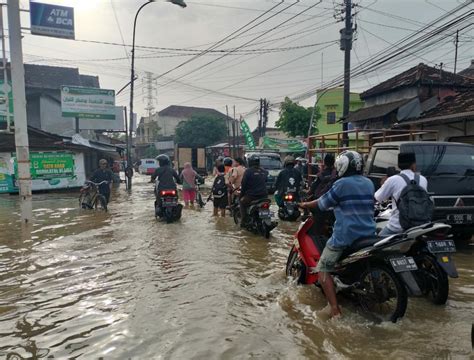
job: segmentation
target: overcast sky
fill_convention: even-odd
[[[139,16],[137,30],[136,66],[139,78],[136,83],[135,107],[140,116],[146,115],[146,89],[144,85],[145,71],[151,72],[154,79],[154,105],[158,111],[170,105],[200,106],[214,108],[224,113],[227,104],[231,113],[235,104],[237,116],[246,114],[258,106],[257,99],[266,98],[275,105],[286,96],[294,97],[312,90],[341,75],[343,68],[343,52],[339,50],[339,29],[344,26],[340,20],[341,0],[284,0],[185,0],[189,7],[184,9],[161,0],[146,6]],[[98,75],[102,87],[118,90],[129,81],[133,18],[139,6],[147,1],[124,0],[45,0],[45,2],[75,7],[76,41],[33,36],[26,30],[23,41],[25,63],[78,67],[83,74]],[[354,0],[357,28],[357,33],[352,54],[352,66],[356,66],[400,40],[464,2],[459,0]],[[422,51],[418,48],[407,54],[405,59],[394,64],[388,62],[384,68],[357,77],[352,81],[351,90],[362,91],[420,62],[432,65],[444,62],[444,69],[454,70],[454,28],[444,32],[448,36],[437,44]],[[458,70],[467,67],[474,56],[474,25],[462,30],[460,35]],[[213,52],[199,57],[161,77],[165,73],[195,56],[193,51],[206,49],[250,22],[233,39],[218,46],[215,50],[237,49],[233,52]],[[117,105],[128,105],[130,93],[126,90],[117,97]],[[29,27],[29,17],[26,13],[22,15],[22,26]],[[252,128],[256,123],[256,114],[246,116]],[[311,96],[300,103],[310,106],[316,97]],[[21,0],[22,8],[28,8],[28,1]],[[272,123],[277,117],[276,110],[272,115]],[[468,10],[467,6],[457,16]],[[94,41],[114,44],[98,44]],[[273,7],[272,12],[264,13]]]

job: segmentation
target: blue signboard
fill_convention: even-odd
[[[50,4],[47,4],[35,2],[30,2],[31,34],[70,39],[74,39],[74,8]]]

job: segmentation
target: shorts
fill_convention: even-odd
[[[196,191],[193,189],[182,189],[183,199],[185,202],[194,201],[196,197]]]
[[[219,198],[214,197],[213,202],[214,208],[222,209],[226,209],[227,205],[228,205],[228,201],[227,196],[223,196]]]
[[[330,246],[327,243],[322,253],[316,268],[316,272],[322,272],[329,273],[334,271],[336,263],[340,258],[345,248],[335,248]]]

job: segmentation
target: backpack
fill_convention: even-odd
[[[399,211],[399,217],[400,225],[404,230],[430,222],[434,211],[434,205],[429,196],[426,190],[419,185],[420,175],[416,173],[414,180],[410,180],[405,174],[399,174],[398,176],[402,177],[407,184],[402,191],[397,202],[397,207]]]
[[[225,179],[225,175],[218,175],[214,181],[214,183],[212,189],[212,193],[214,197],[215,198],[222,198],[222,197],[227,195],[227,187]]]
[[[333,169],[330,175],[323,176],[322,174],[318,174],[318,180],[319,178],[320,182],[315,190],[313,195],[315,199],[319,198],[327,192],[329,191],[333,184],[337,179],[337,173],[335,169]]]

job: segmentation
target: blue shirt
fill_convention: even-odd
[[[342,178],[336,181],[328,192],[321,197],[318,201],[319,208],[324,212],[334,207],[334,211],[336,220],[333,229],[332,237],[328,240],[328,244],[333,247],[340,248],[350,246],[355,240],[375,235],[376,227],[374,217],[374,185],[370,180],[360,175],[356,175]]]

